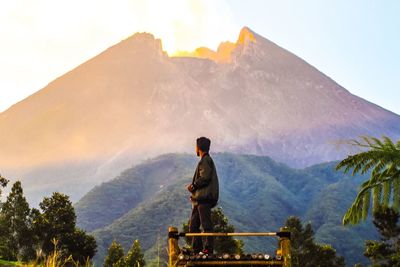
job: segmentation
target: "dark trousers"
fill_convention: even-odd
[[[199,205],[194,205],[192,211],[190,220],[189,231],[192,233],[200,233],[200,225],[204,232],[213,232],[213,226],[211,220],[211,210],[212,204],[197,204]],[[197,253],[205,249],[209,251],[209,253],[213,253],[213,237],[204,237],[204,248],[203,245],[203,237],[193,237],[192,242],[192,246],[195,253]]]

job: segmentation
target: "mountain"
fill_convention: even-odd
[[[288,216],[293,215],[301,217],[304,222],[311,222],[318,242],[332,244],[339,254],[345,256],[348,264],[367,261],[362,254],[365,239],[376,239],[376,233],[371,223],[364,223],[355,227],[345,227],[341,225],[341,218],[355,197],[358,186],[364,178],[359,176],[351,177],[335,171],[335,162],[317,165],[303,169],[293,169],[268,157],[263,156],[217,153],[212,155],[215,161],[220,181],[220,206],[237,231],[276,231],[283,226]],[[186,154],[166,154],[146,161],[123,172],[115,179],[97,186],[84,196],[75,206],[78,226],[95,234],[98,245],[97,264],[102,263],[106,252],[113,239],[121,242],[126,249],[131,245],[134,239],[139,239],[146,254],[148,263],[154,261],[158,251],[164,252],[166,245],[166,231],[170,225],[177,226],[182,230],[182,223],[188,220],[191,207],[185,185],[190,183],[197,160],[194,156]],[[246,251],[266,252],[273,253],[277,242],[275,238],[245,238]]]
[[[235,43],[223,42],[216,52],[203,47],[186,57],[169,57],[162,49],[161,41],[146,33],[137,33],[57,79],[41,90],[0,114],[0,164],[2,174],[12,180],[22,179],[29,200],[35,204],[45,195],[57,189],[70,195],[75,201],[95,185],[110,179],[123,170],[148,158],[168,152],[192,152],[195,138],[204,135],[211,138],[213,151],[265,155],[294,167],[303,167],[344,157],[349,152],[347,148],[338,149],[337,142],[364,135],[400,137],[400,116],[353,95],[305,61],[245,27]]]

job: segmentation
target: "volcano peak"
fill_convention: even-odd
[[[242,45],[248,42],[256,42],[256,40],[255,33],[249,28],[245,26],[241,30],[238,39],[236,43],[238,45]]]

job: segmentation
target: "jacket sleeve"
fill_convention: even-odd
[[[197,179],[194,181],[193,185],[195,189],[198,189],[206,186],[211,182],[212,172],[212,167],[209,161],[202,161],[199,165],[199,171]]]

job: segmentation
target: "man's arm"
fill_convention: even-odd
[[[199,177],[194,181],[193,186],[195,190],[206,186],[210,183],[212,174],[212,169],[211,165],[209,161],[204,160],[204,161],[201,162],[199,166]]]

